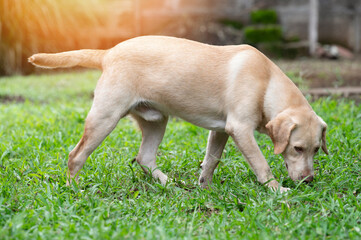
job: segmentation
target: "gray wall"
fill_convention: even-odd
[[[271,8],[276,10],[279,15],[279,20],[286,36],[297,36],[303,40],[308,40],[309,0],[140,0],[141,2],[143,31],[146,33],[150,31],[159,23],[165,22],[169,18],[173,18],[179,16],[202,16],[215,19],[224,18],[228,18],[242,21],[246,23],[249,22],[249,16],[251,11],[255,9],[266,8]],[[360,51],[361,13],[361,0],[319,0],[319,41],[325,43],[334,43],[347,47],[356,51]]]

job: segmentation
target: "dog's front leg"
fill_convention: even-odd
[[[277,181],[275,180],[273,175],[267,162],[259,148],[257,143],[254,137],[253,128],[249,125],[238,122],[227,122],[226,131],[234,140],[236,144],[255,173],[259,182],[265,184],[273,190],[277,190],[279,188],[280,192],[284,192],[290,189],[281,187]]]
[[[207,188],[209,184],[211,184],[212,183],[213,173],[218,164],[224,148],[229,136],[227,133],[223,132],[210,131],[208,139],[208,141],[206,153],[203,163],[201,164],[202,170],[199,180],[199,184],[200,184],[202,188]]]

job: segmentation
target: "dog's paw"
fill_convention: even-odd
[[[292,190],[290,188],[286,188],[281,186],[277,187],[271,187],[271,190],[274,192],[285,193],[290,190]]]
[[[280,184],[278,182],[273,180],[274,181],[269,182],[267,185],[272,191],[277,192],[279,191],[280,193],[284,193],[292,189],[288,188],[287,188],[280,186]]]
[[[270,189],[274,192],[284,193],[292,189],[289,188],[281,187],[270,187]]]
[[[280,187],[279,189],[280,193],[284,193],[291,190],[290,188]]]
[[[200,176],[199,180],[198,182],[201,187],[201,188],[206,189],[210,188],[209,187],[210,184],[211,186],[212,182],[212,178],[210,177],[204,176]]]

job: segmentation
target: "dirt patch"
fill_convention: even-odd
[[[312,99],[317,99],[324,96],[333,96],[337,98],[344,98],[353,99],[357,103],[361,103],[361,59],[349,60],[333,60],[311,59],[304,59],[300,60],[282,60],[276,61],[276,64],[285,72],[295,76],[301,79],[301,82],[295,83],[298,85],[302,85],[304,89],[302,89],[305,94],[311,95]]]
[[[0,104],[15,103],[23,103],[25,102],[25,98],[23,96],[19,95],[0,95]]]
[[[309,88],[325,88],[348,87],[361,87],[361,59],[351,60],[336,60],[304,59],[301,60],[284,60],[276,61],[277,65],[285,72],[293,73],[297,76],[301,77]]]
[[[308,94],[311,95],[312,99],[315,100],[321,97],[328,96],[332,96],[338,98],[346,98],[354,100],[357,104],[361,102],[361,87],[344,87],[330,88],[324,87],[322,88],[314,88],[304,91],[304,94]]]

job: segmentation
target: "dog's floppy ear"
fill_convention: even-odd
[[[277,154],[283,153],[289,143],[289,139],[292,131],[296,126],[296,125],[288,115],[280,113],[273,119],[266,124],[266,127],[274,145],[274,153]]]
[[[319,119],[321,123],[322,129],[322,149],[328,156],[328,152],[326,144],[326,135],[327,125],[323,120],[322,118],[318,116]]]

